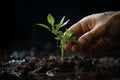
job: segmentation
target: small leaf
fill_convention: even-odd
[[[59,31],[57,32],[60,36],[64,34],[62,31]]]
[[[69,38],[73,35],[72,34],[67,28],[65,32],[65,37],[68,38]]]
[[[51,32],[51,29],[49,28],[50,27],[44,24],[35,24],[37,25],[47,29]]]
[[[50,14],[48,14],[47,19],[48,22],[53,26],[55,21],[54,17]]]
[[[60,22],[61,26],[63,24],[65,17],[64,15]]]
[[[60,37],[56,37],[53,39],[60,40]]]
[[[61,27],[65,26],[70,20],[69,18],[68,20],[61,25]]]
[[[61,24],[59,23],[55,25],[57,30],[59,30],[61,26]]]

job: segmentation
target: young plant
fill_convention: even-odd
[[[49,31],[57,37],[53,38],[59,41],[60,41],[61,57],[63,63],[64,59],[64,50],[66,43],[71,42],[75,42],[76,41],[76,37],[72,37],[72,38],[70,37],[74,34],[67,29],[65,31],[65,35],[64,32],[60,30],[60,29],[66,25],[69,21],[69,18],[67,21],[63,21],[65,20],[65,16],[61,19],[59,23],[55,24],[55,20],[53,16],[50,14],[48,14],[47,19],[48,23],[52,26],[50,27],[44,24],[39,23],[41,24],[35,24],[37,25],[47,29]]]

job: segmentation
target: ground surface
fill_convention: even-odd
[[[119,57],[115,58],[111,57],[103,57],[99,58],[91,57],[84,57],[79,55],[75,55],[69,56],[64,58],[64,62],[61,62],[61,57],[58,55],[40,56],[35,57],[28,56],[16,57],[15,54],[13,55],[9,55],[8,57],[4,58],[0,58],[0,80],[120,80],[120,59]]]

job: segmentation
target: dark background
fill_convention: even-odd
[[[120,4],[119,0],[106,0],[108,1],[102,0],[3,0],[5,1],[1,2],[1,23],[2,21],[0,28],[0,50],[3,50],[8,49],[14,46],[21,45],[25,43],[31,44],[32,42],[32,45],[37,44],[34,42],[41,42],[52,41],[52,37],[53,37],[49,32],[42,28],[37,26],[32,26],[36,23],[46,23],[46,17],[48,13],[50,13],[56,18],[56,22],[57,22],[64,16],[66,16],[66,19],[70,19],[70,21],[67,27],[71,26],[73,24],[82,18],[88,15],[95,13],[107,11],[120,10]]]

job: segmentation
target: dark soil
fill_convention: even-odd
[[[21,58],[17,57],[18,58],[14,57],[1,58],[0,61],[0,80],[120,80],[120,58],[106,57],[99,58],[91,57],[86,58],[79,55],[75,56],[75,55],[73,56],[65,57],[64,62],[61,62],[61,60],[60,56],[55,56],[53,55],[51,56],[33,57],[25,56]]]

